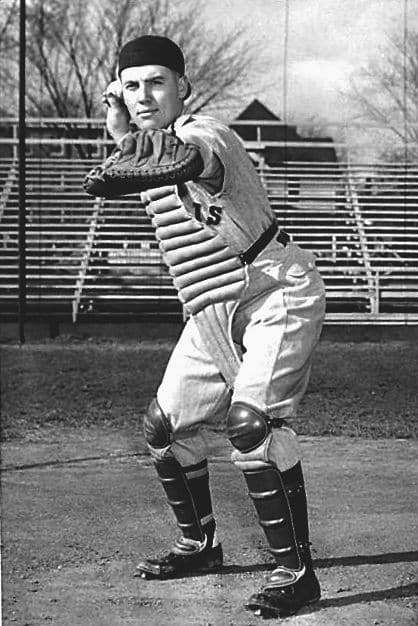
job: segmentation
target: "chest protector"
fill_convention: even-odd
[[[246,284],[246,272],[237,255],[233,253],[221,236],[192,216],[177,193],[177,188],[172,186],[152,189],[142,193],[141,198],[145,204],[147,213],[151,216],[157,239],[180,299],[187,313],[195,315],[210,305],[223,302],[238,300]]]
[[[180,299],[186,312],[192,315],[204,343],[228,385],[232,388],[239,369],[240,360],[231,338],[231,327],[233,316],[247,283],[247,273],[236,253],[232,252],[223,238],[209,227],[197,220],[186,208],[175,187],[170,186],[152,189],[142,193],[141,198],[156,230],[157,239]]]

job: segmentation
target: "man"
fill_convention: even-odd
[[[319,599],[321,593],[310,556],[306,496],[296,436],[286,421],[294,417],[308,382],[312,353],[319,338],[325,309],[324,288],[312,255],[289,241],[289,236],[279,228],[255,169],[235,133],[211,117],[183,114],[184,102],[192,89],[186,76],[183,54],[174,42],[163,37],[147,36],[128,41],[119,54],[118,80],[110,84],[103,97],[108,106],[107,127],[122,153],[128,143],[137,151],[147,138],[171,138],[192,150],[193,172],[181,180],[173,175],[142,194],[162,251],[189,318],[172,354],[156,396],[145,418],[145,435],[158,474],[182,533],[166,557],[141,560],[136,571],[145,578],[164,578],[193,572],[214,571],[222,565],[222,547],[218,540],[211,501],[206,445],[198,427],[223,416],[227,435],[233,447],[232,460],[242,471],[276,565],[260,592],[250,597],[245,607],[259,614],[286,616]],[[104,194],[112,195],[104,184]]]

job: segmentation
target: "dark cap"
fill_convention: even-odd
[[[123,69],[134,66],[153,65],[161,65],[177,72],[182,76],[185,74],[185,63],[183,54],[180,48],[171,40],[165,37],[150,35],[146,35],[134,39],[126,43],[120,51],[118,70],[119,76]]]

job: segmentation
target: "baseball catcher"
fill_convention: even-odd
[[[144,421],[145,436],[159,478],[181,533],[165,557],[141,559],[136,574],[146,578],[167,578],[194,572],[213,572],[222,566],[222,547],[217,536],[211,498],[206,444],[199,427],[223,416],[227,435],[233,447],[232,460],[242,472],[276,566],[259,591],[250,597],[245,607],[264,616],[287,616],[320,599],[320,587],[311,560],[306,493],[296,434],[290,426],[308,384],[312,355],[320,335],[325,309],[324,287],[312,254],[301,249],[280,229],[254,167],[237,136],[230,129],[210,116],[184,114],[184,102],[192,91],[185,73],[184,55],[175,43],[165,37],[145,36],[129,41],[119,54],[118,80],[109,85],[103,97],[107,108],[107,127],[117,146],[109,158],[86,177],[85,190],[92,195],[107,197],[140,192],[180,299],[189,316]]]

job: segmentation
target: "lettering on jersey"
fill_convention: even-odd
[[[221,220],[223,210],[221,206],[213,205],[209,205],[207,211],[207,215],[204,215],[203,210],[202,204],[201,204],[193,200],[193,205],[195,216],[197,220],[208,225],[215,226],[219,224]]]
[[[220,223],[222,214],[222,207],[221,207],[214,205],[210,205],[209,208],[208,212],[209,214],[207,219],[206,222],[208,225],[217,225]]]

